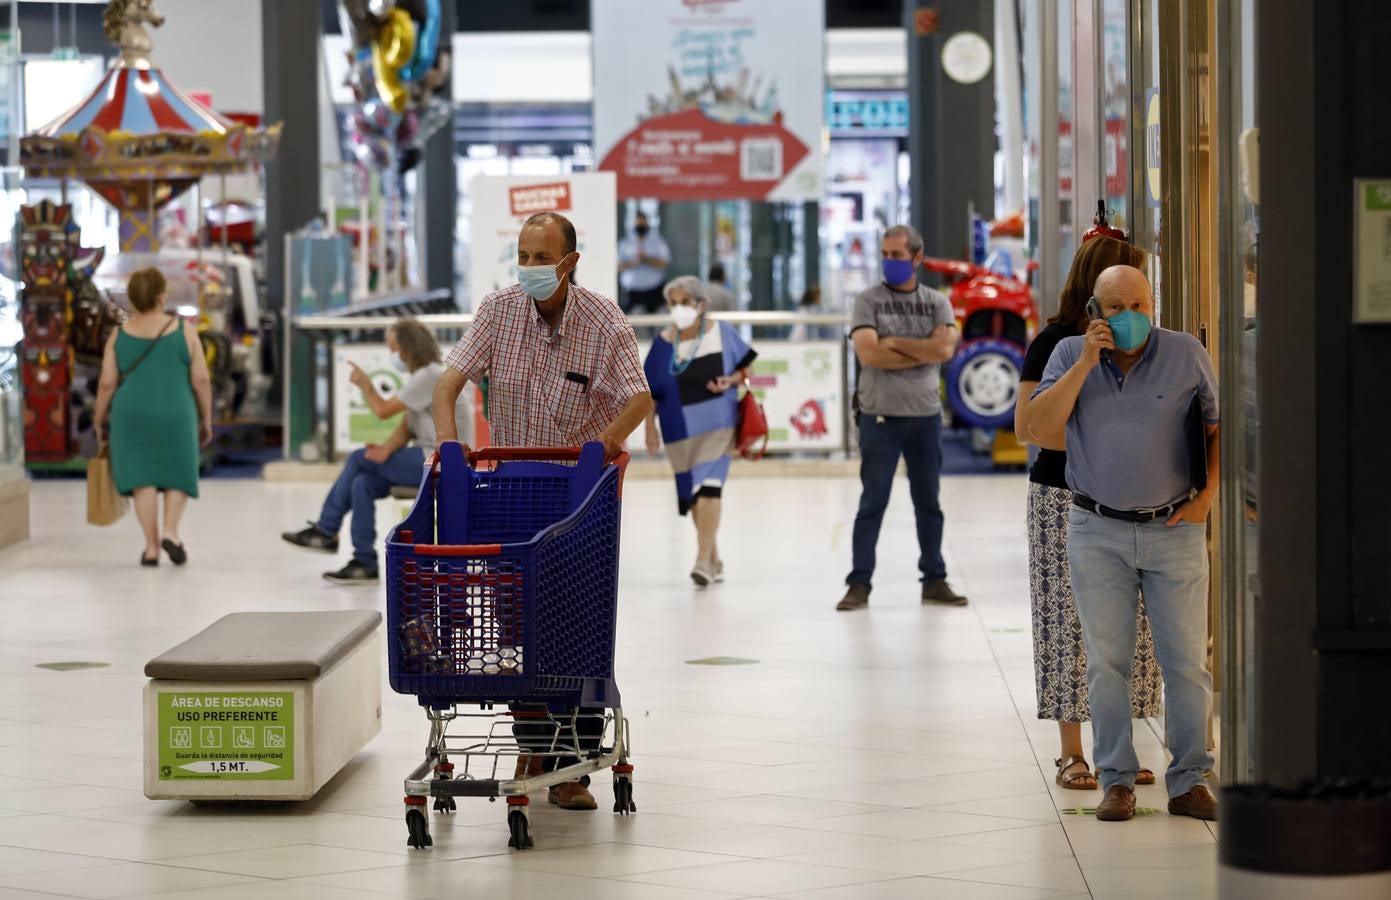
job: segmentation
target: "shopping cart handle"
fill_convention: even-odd
[[[467,453],[467,457],[471,466],[483,461],[578,461],[583,448],[575,447],[538,447],[534,448],[514,447],[489,447]]]

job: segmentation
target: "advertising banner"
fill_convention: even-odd
[[[811,342],[766,342],[756,347],[758,354],[750,378],[750,385],[763,406],[769,427],[768,450],[773,451],[839,451],[844,447],[844,383],[845,343],[838,341]]]
[[[824,107],[824,11],[821,3],[790,3],[786,0],[607,0],[592,5],[595,147],[601,170],[616,172],[619,197],[676,200],[748,199],[790,201],[816,200],[822,196],[822,119]]]
[[[294,780],[294,694],[290,692],[251,692],[175,691],[158,693],[159,761],[161,780]]]
[[[758,356],[752,368],[749,384],[764,409],[769,428],[768,452],[835,452],[845,449],[845,380],[846,344],[841,341],[767,341],[754,343]],[[643,447],[643,431],[639,428],[628,440],[628,449],[635,450]],[[651,343],[639,341],[639,353],[645,360]]]
[[[475,309],[483,297],[495,290],[517,283],[517,240],[522,224],[533,214],[552,211],[562,214],[574,224],[581,258],[575,279],[578,284],[609,298],[617,299],[617,200],[614,174],[605,172],[544,176],[476,176],[472,183],[471,286],[470,310]]]

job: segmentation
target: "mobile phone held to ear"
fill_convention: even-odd
[[[1096,320],[1104,318],[1098,302],[1094,296],[1087,301],[1085,311],[1091,320]]]

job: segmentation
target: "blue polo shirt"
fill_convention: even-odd
[[[1155,327],[1141,358],[1125,375],[1106,357],[1088,374],[1066,428],[1067,480],[1071,489],[1115,510],[1156,509],[1186,497],[1192,487],[1190,450],[1185,425],[1194,396],[1199,398],[1205,422],[1218,424],[1216,382],[1208,354],[1195,337]],[[1047,390],[1068,372],[1083,352],[1084,337],[1069,337],[1060,342],[1051,356],[1034,397]]]

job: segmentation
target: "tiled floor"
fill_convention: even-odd
[[[674,900],[761,897],[867,900],[1181,896],[1215,896],[1215,843],[1207,825],[1163,814],[1163,787],[1140,788],[1139,804],[1161,812],[1110,825],[1065,810],[1096,803],[1097,794],[1058,791],[1051,782],[1056,728],[1035,720],[1020,478],[949,478],[944,487],[949,561],[954,579],[973,599],[969,609],[923,609],[916,597],[912,513],[901,483],[880,542],[881,573],[868,612],[836,613],[858,485],[847,479],[744,479],[728,489],[723,549],[729,582],[697,593],[685,576],[695,542],[664,481],[632,481],[626,491],[618,672],[634,736],[638,815],[562,812],[541,804],[533,816],[534,852],[508,852],[502,806],[461,799],[458,817],[435,820],[432,851],[406,848],[399,787],[425,743],[425,722],[410,698],[387,693],[383,734],[310,804],[266,811],[198,809],[183,803],[146,801],[141,794],[140,694],[143,662],[229,610],[380,608],[378,591],[334,588],[317,578],[330,561],[282,548],[277,535],[314,514],[322,485],[210,482],[187,522],[190,567],[141,570],[133,521],[103,531],[83,525],[81,483],[39,482],[33,496],[35,539],[0,553],[0,898],[166,898],[477,897]],[[1142,724],[1135,729],[1143,762],[1162,773],[1162,750]],[[39,662],[106,661],[110,668],[60,672],[34,668]],[[722,655],[759,660],[754,666],[687,666],[686,660]]]

